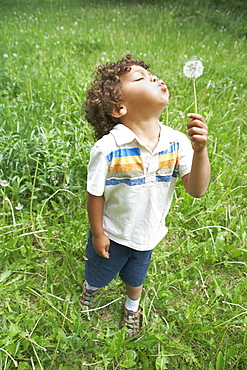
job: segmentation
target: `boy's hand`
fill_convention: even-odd
[[[110,258],[109,252],[108,252],[110,244],[109,238],[104,234],[99,235],[101,236],[94,236],[93,234],[92,240],[93,246],[96,252],[101,256],[108,259]]]
[[[187,116],[192,119],[191,120],[191,121],[187,123],[188,134],[191,140],[193,149],[194,151],[199,152],[205,148],[207,142],[208,132],[208,128],[206,123],[204,119],[201,115],[194,113],[189,113]]]

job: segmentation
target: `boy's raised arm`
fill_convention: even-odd
[[[192,120],[187,124],[188,134],[191,140],[194,152],[192,164],[191,172],[183,177],[182,180],[186,190],[192,197],[198,198],[202,196],[206,191],[209,183],[210,177],[210,166],[206,144],[208,135],[208,128],[206,123],[204,119],[201,115],[192,113],[187,116]]]

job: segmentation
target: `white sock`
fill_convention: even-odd
[[[89,285],[87,281],[86,282],[85,286],[87,290],[89,289],[90,290],[95,291],[100,288]]]
[[[125,307],[128,311],[129,310],[136,312],[138,311],[139,307],[140,298],[136,300],[134,300],[130,299],[127,295],[127,298],[125,303]]]

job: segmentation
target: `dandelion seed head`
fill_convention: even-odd
[[[186,62],[183,68],[183,72],[186,77],[193,79],[195,79],[201,76],[203,73],[204,68],[202,63],[200,60],[196,59],[189,60],[191,61]]]

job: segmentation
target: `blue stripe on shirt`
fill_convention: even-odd
[[[180,145],[179,144],[181,143],[177,142],[174,142],[168,149],[163,151],[159,152],[160,155],[162,155],[175,152],[175,151],[179,150]]]
[[[172,177],[176,178],[178,174],[178,171],[174,171],[171,175],[165,175],[163,176],[159,175],[161,176],[156,176],[156,181],[159,182],[170,182],[172,178]]]
[[[106,157],[109,163],[110,162],[111,162],[113,158],[124,157],[135,156],[139,156],[141,155],[140,150],[139,148],[126,148],[122,149],[118,149],[108,154]]]
[[[121,184],[125,184],[129,186],[131,186],[142,185],[146,183],[146,181],[145,177],[140,177],[142,178],[137,178],[133,179],[127,178],[120,179],[116,178],[107,179],[106,182],[106,186],[115,186]],[[178,171],[174,171],[172,175],[158,176],[156,176],[156,182],[170,182],[172,178],[172,177],[176,178],[178,174]]]
[[[123,184],[123,183],[129,186],[143,185],[146,182],[144,177],[140,178],[137,178],[133,179],[127,178],[121,179],[115,178],[107,179],[106,182],[106,186],[112,185],[114,186],[119,184]]]

